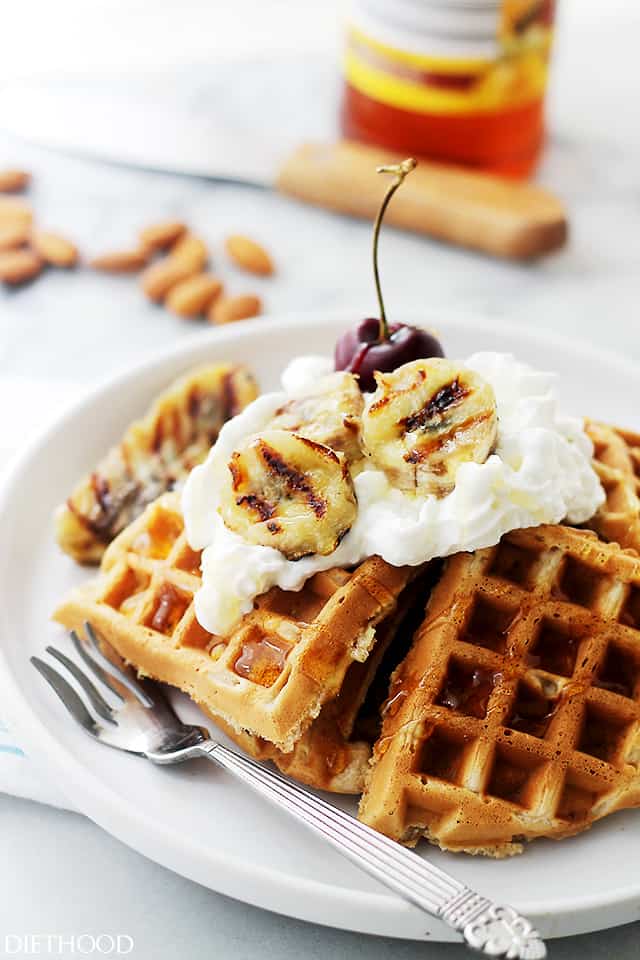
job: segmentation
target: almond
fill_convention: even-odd
[[[24,246],[28,241],[30,237],[30,229],[28,225],[24,224],[7,222],[6,224],[0,223],[0,251],[15,249]]]
[[[74,266],[78,260],[78,249],[70,240],[59,234],[51,231],[35,230],[32,235],[32,246],[44,261],[55,266],[67,268]]]
[[[177,284],[169,293],[165,302],[167,307],[175,313],[182,317],[189,318],[195,317],[205,312],[220,294],[222,290],[222,282],[208,273],[202,273],[191,277]]]
[[[119,251],[115,251],[101,255],[91,260],[89,264],[94,269],[106,272],[119,273],[124,273],[135,272],[143,268],[147,264],[148,257],[145,251],[138,249],[137,250]]]
[[[194,271],[202,271],[208,260],[209,252],[207,247],[203,240],[194,234],[187,233],[176,242],[171,249],[170,256],[190,265]]]
[[[188,262],[168,256],[147,268],[143,273],[141,279],[141,285],[145,294],[154,302],[161,302],[173,287],[197,273]]]
[[[167,220],[150,225],[142,230],[139,235],[140,247],[147,252],[152,253],[169,248],[186,233],[187,228],[185,224],[179,221]]]
[[[7,284],[16,285],[31,279],[37,275],[42,269],[42,260],[36,253],[27,249],[6,251],[0,254],[0,279]]]
[[[31,178],[28,172],[16,169],[0,170],[0,193],[17,192],[24,190],[29,183]]]
[[[241,235],[230,235],[225,242],[225,248],[232,261],[240,268],[249,272],[260,275],[270,275],[275,271],[272,259],[263,247],[248,237]]]
[[[11,197],[0,196],[0,225],[13,224],[23,224],[30,225],[33,218],[31,207],[22,199]]]
[[[260,298],[254,295],[247,294],[233,297],[221,298],[215,301],[208,313],[209,322],[217,324],[224,324],[254,317],[262,313],[262,304]]]

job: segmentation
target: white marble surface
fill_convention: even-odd
[[[211,892],[164,869],[138,855],[78,815],[0,796],[0,823],[2,830],[3,858],[0,867],[0,956],[4,934],[55,933],[67,936],[88,933],[126,934],[134,939],[133,960],[294,960],[468,960],[473,956],[465,948],[452,944],[421,944],[343,932],[277,916]],[[637,960],[638,922],[610,931],[551,942],[551,960]],[[69,960],[71,953],[53,954],[53,960]]]
[[[540,180],[564,197],[571,218],[571,241],[564,251],[531,265],[506,264],[388,229],[381,242],[381,266],[389,313],[401,319],[403,309],[416,308],[446,316],[448,310],[475,310],[519,326],[552,329],[640,359],[637,312],[640,247],[638,240],[638,171],[640,167],[640,142],[586,132],[583,136],[559,129],[541,167]],[[214,268],[228,281],[230,291],[258,290],[270,311],[313,310],[353,304],[354,320],[375,310],[370,263],[370,226],[301,206],[267,191],[98,165],[0,141],[0,162],[22,163],[34,172],[33,202],[41,225],[68,231],[87,256],[132,243],[137,227],[161,216],[182,216],[209,241],[214,252]],[[0,373],[92,381],[152,350],[190,334],[195,328],[146,302],[132,278],[52,271],[28,287],[0,294]],[[251,233],[266,242],[280,266],[277,280],[254,281],[229,268],[219,248],[228,231]]]
[[[576,4],[569,4],[566,42],[559,51],[552,115],[553,138],[540,171],[540,180],[563,196],[570,211],[572,234],[568,249],[533,266],[503,264],[389,230],[382,242],[383,274],[390,314],[397,318],[415,306],[446,315],[448,310],[475,310],[525,328],[533,325],[579,338],[640,360],[638,301],[640,293],[640,132],[637,121],[639,84],[633,47],[640,19],[637,9],[574,20]],[[168,960],[174,956],[256,958],[268,952],[278,958],[376,958],[463,957],[462,948],[375,940],[283,919],[217,896],[141,858],[79,816],[0,796],[3,854],[0,864],[0,932],[123,932],[135,937],[135,960]],[[130,243],[137,227],[157,217],[183,216],[212,243],[215,267],[234,291],[259,290],[271,311],[318,309],[353,304],[354,321],[375,309],[369,262],[369,227],[295,205],[268,192],[102,166],[0,140],[0,163],[23,164],[34,172],[32,198],[41,224],[68,231],[87,255]],[[189,335],[195,328],[146,303],[132,278],[52,271],[26,289],[0,293],[0,374],[92,382],[157,348]],[[229,268],[220,250],[223,236],[229,231],[246,231],[268,243],[280,266],[276,279],[256,282]],[[630,960],[636,955],[640,923],[614,931],[554,943],[552,956],[572,960],[610,955]],[[593,52],[599,39],[609,51],[605,70],[595,66]]]
[[[604,9],[583,0],[565,0],[561,13],[549,112],[551,136],[537,179],[563,197],[569,212],[572,238],[564,251],[531,265],[506,264],[388,229],[381,242],[382,273],[390,313],[401,318],[403,309],[475,310],[524,327],[534,326],[581,338],[640,360],[637,299],[640,282],[639,204],[640,176],[640,81],[635,44],[640,26],[640,8],[614,0]],[[305,207],[267,191],[101,165],[19,145],[0,137],[0,163],[24,164],[35,173],[31,194],[40,224],[69,231],[87,256],[131,242],[138,227],[159,216],[182,216],[212,244],[215,267],[234,290],[258,289],[271,311],[320,309],[353,304],[355,319],[375,310],[370,264],[370,226]],[[130,277],[112,278],[81,271],[71,276],[55,271],[25,289],[0,293],[0,373],[50,376],[91,381],[195,329],[146,303]],[[261,65],[248,62],[231,74],[228,67],[181,67],[157,81],[159,96],[170,90],[175,103],[182,89],[185,105],[200,121],[218,112],[230,123],[238,112],[264,134],[274,125],[270,100],[278,102],[277,123],[303,135],[328,132],[333,114],[330,91],[324,96],[316,78],[327,70],[316,57],[291,60],[290,75],[262,59]],[[280,267],[277,279],[257,282],[229,269],[220,250],[222,238],[229,231],[246,231],[266,241]],[[301,77],[298,84],[282,84],[289,75]],[[116,82],[120,89],[129,81],[120,74]]]

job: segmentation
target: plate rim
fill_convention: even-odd
[[[353,930],[354,926],[314,916],[297,901],[304,889],[305,897],[348,911],[349,902],[398,913],[410,908],[392,894],[361,891],[344,887],[335,888],[310,878],[293,877],[282,871],[252,864],[241,857],[217,853],[215,860],[199,855],[197,847],[125,801],[76,758],[37,717],[12,673],[0,643],[0,686],[5,696],[8,719],[27,749],[52,776],[64,772],[66,783],[73,783],[81,802],[70,796],[78,810],[123,842],[166,867],[230,896],[283,913],[282,907],[273,906],[272,889],[297,892],[286,914],[313,922]],[[347,325],[358,315],[344,308],[327,311],[304,311],[261,317],[241,324],[197,333],[107,375],[94,386],[83,391],[54,418],[46,422],[9,464],[0,486],[0,529],[16,494],[21,475],[49,437],[78,416],[85,406],[99,404],[101,395],[123,387],[137,376],[147,377],[166,364],[191,364],[193,353],[199,346],[223,346],[226,341],[234,344],[234,349],[246,339],[323,320],[329,326],[344,320]],[[640,380],[640,365],[618,353],[547,330],[533,331],[471,311],[449,311],[446,320],[427,315],[421,319],[422,325],[449,326],[492,334],[515,336],[526,342],[573,351],[578,364],[581,357],[597,360]],[[640,892],[640,875],[637,882],[583,896],[558,908],[557,902],[538,900],[533,904],[515,897],[518,909],[527,915],[557,917],[571,913],[576,920],[597,909],[636,907]],[[260,895],[238,895],[199,877],[204,867],[210,875],[212,865],[226,873],[234,870],[234,889],[250,877],[253,884],[259,878]],[[183,860],[186,845],[191,861],[198,866],[197,872],[167,865],[167,857],[156,856],[151,848],[161,835],[160,851],[169,848],[174,862]],[[0,634],[6,630],[6,613],[3,605]],[[602,929],[599,923],[581,929]],[[431,932],[424,937],[439,941]],[[418,322],[412,315],[408,322]],[[118,818],[124,825],[114,823]]]

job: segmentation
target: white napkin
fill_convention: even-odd
[[[81,385],[64,382],[0,377],[0,410],[11,410],[11,417],[5,418],[0,433],[0,488],[4,472],[11,459],[30,436],[43,428],[43,410],[47,419],[52,419],[81,392]],[[73,810],[72,804],[39,770],[36,764],[25,753],[5,718],[0,713],[0,791]]]

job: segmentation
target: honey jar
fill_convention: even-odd
[[[413,154],[440,161],[467,165],[504,175],[525,177],[535,168],[544,140],[544,103],[554,19],[554,0],[356,0],[349,24],[345,51],[342,126],[346,137],[380,145],[404,155]]]

